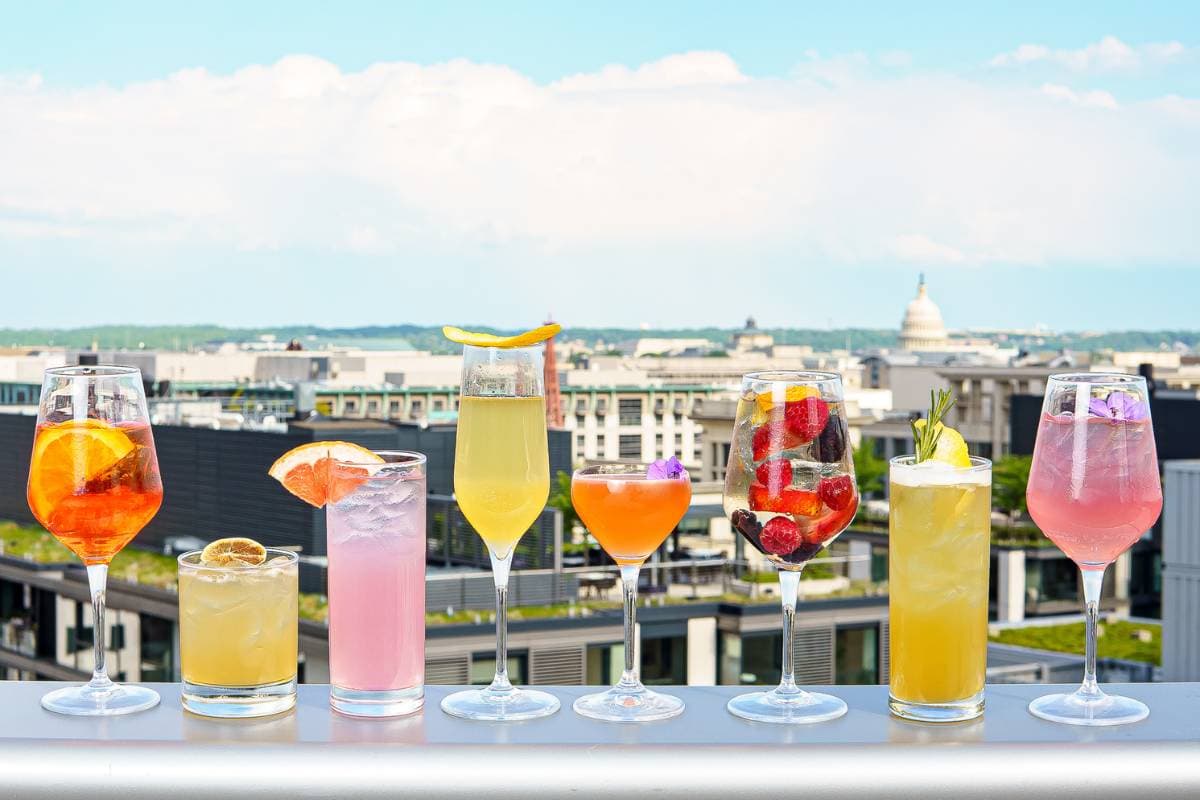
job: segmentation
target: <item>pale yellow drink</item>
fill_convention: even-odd
[[[266,686],[294,679],[297,673],[298,577],[296,559],[268,550],[268,563],[258,567],[206,567],[181,560],[179,575],[180,639],[182,678],[187,683],[226,688]]]
[[[549,492],[549,474],[544,397],[487,397],[465,396],[461,398],[457,433],[454,482],[456,500],[467,519],[496,556],[506,557],[545,507]]]
[[[914,465],[902,458],[892,461],[890,483],[889,587],[890,599],[890,689],[892,709],[901,715],[933,721],[971,718],[982,712],[986,664],[991,495],[991,463],[977,458],[969,469],[940,464]],[[924,710],[921,706],[944,707]]]

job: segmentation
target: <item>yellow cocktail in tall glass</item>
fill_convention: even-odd
[[[890,596],[890,708],[899,716],[927,721],[952,721],[972,718],[982,713],[986,664],[991,496],[991,463],[974,457],[967,468],[936,462],[915,463],[909,455],[891,461],[890,484],[889,588]]]
[[[460,405],[456,449],[454,483],[456,498],[464,514],[492,552],[499,556],[507,556],[546,506],[549,490],[549,477],[544,398],[540,397],[483,397],[463,396]]]

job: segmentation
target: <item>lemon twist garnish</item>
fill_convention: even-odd
[[[927,420],[921,419],[911,422],[916,454],[915,463],[934,460],[960,467],[969,467],[971,463],[965,441],[957,431],[943,424],[941,420],[955,403],[953,396],[948,390],[939,390],[936,394],[931,390],[930,412]]]
[[[442,330],[445,337],[455,343],[480,347],[509,348],[524,347],[537,344],[553,337],[563,329],[560,324],[552,323],[518,334],[505,337],[486,333],[469,331],[453,326],[444,326]]]

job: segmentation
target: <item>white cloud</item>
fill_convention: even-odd
[[[1099,72],[1132,72],[1146,67],[1159,66],[1183,60],[1190,52],[1181,42],[1150,43],[1134,47],[1111,35],[1079,49],[1053,49],[1039,44],[1022,44],[1013,51],[999,54],[989,61],[990,65],[996,67],[1018,66],[1046,62],[1057,65],[1078,73]]]
[[[402,259],[416,249],[472,258],[499,248],[534,248],[542,253],[659,252],[658,248],[759,245],[780,248],[805,264],[959,263],[1200,263],[1200,233],[1189,217],[1200,180],[1200,118],[1187,98],[1118,106],[1112,95],[1048,85],[1039,93],[930,73],[876,73],[866,57],[810,58],[788,79],[750,79],[723,53],[687,53],[635,68],[613,67],[542,86],[508,67],[458,61],[442,64],[381,63],[350,73],[317,58],[299,55],[221,75],[197,68],[126,87],[59,88],[44,83],[0,82],[0,239],[69,237],[76,241],[191,248],[198,244],[251,252],[304,248]]]
[[[1045,95],[1081,106],[1111,109],[1117,109],[1120,105],[1111,93],[1101,90],[1096,90],[1077,92],[1066,86],[1047,83],[1042,85],[1041,90]]]

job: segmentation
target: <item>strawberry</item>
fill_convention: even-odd
[[[782,510],[786,513],[801,517],[814,517],[820,514],[822,507],[822,502],[817,493],[793,487],[788,487],[782,492],[781,501]]]
[[[817,541],[824,542],[833,538],[842,532],[852,522],[858,507],[858,498],[856,494],[851,496],[850,501],[844,509],[833,510],[818,521],[815,534]]]
[[[792,483],[793,475],[792,465],[789,460],[782,458],[776,458],[764,462],[758,466],[755,473],[758,482],[768,488],[773,494],[777,494]]]
[[[789,431],[785,425],[777,422],[771,422],[755,429],[752,439],[752,445],[753,457],[755,461],[761,461],[769,456],[797,446],[803,442]]]
[[[762,549],[768,553],[781,556],[786,556],[798,548],[803,542],[800,528],[788,517],[781,516],[772,518],[765,524],[759,537],[759,542]]]
[[[799,440],[799,444],[808,443],[818,436],[825,428],[829,418],[829,408],[826,402],[818,397],[807,397],[797,401],[785,403],[784,427]]]
[[[766,485],[755,483],[748,488],[748,501],[750,509],[754,511],[766,511],[780,513],[784,512],[782,493],[778,491],[771,491]]]
[[[856,490],[853,479],[848,475],[840,475],[835,477],[823,478],[819,484],[818,491],[820,498],[831,510],[843,510],[853,501]]]

